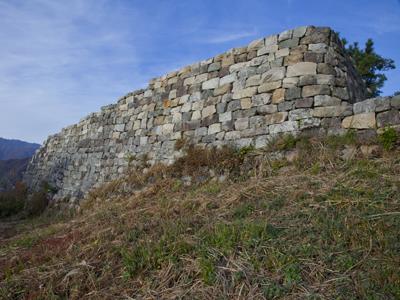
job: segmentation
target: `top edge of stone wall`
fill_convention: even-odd
[[[120,105],[125,104],[127,99],[130,97],[136,97],[142,95],[144,96],[145,92],[154,88],[156,83],[164,81],[187,72],[191,72],[196,68],[201,66],[208,65],[222,58],[223,55],[234,54],[251,50],[258,50],[264,47],[279,43],[292,38],[302,38],[308,32],[306,30],[317,29],[331,33],[336,33],[330,26],[323,26],[305,25],[283,31],[279,33],[269,35],[252,41],[246,45],[231,48],[226,51],[204,60],[190,64],[165,74],[161,76],[150,79],[146,88],[141,88],[127,93],[119,98],[116,102],[100,107],[99,111],[90,113],[82,118],[76,123],[65,127],[60,130],[60,132],[50,135],[47,138],[43,143],[44,144],[50,139],[54,138],[79,126],[93,118],[101,115],[101,113],[113,110]],[[339,38],[337,42],[341,43]],[[304,44],[308,44],[306,41]]]

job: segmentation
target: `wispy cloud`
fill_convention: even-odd
[[[205,43],[213,43],[217,44],[219,43],[223,43],[240,40],[241,39],[249,37],[253,37],[257,35],[257,32],[255,29],[248,31],[233,32],[231,33],[226,33],[222,32],[202,39]]]
[[[111,7],[104,1],[91,0],[83,1],[72,0],[68,1],[33,0],[28,2],[16,1],[0,1],[0,40],[5,41],[0,48],[0,136],[24,138],[28,140],[41,141],[47,133],[55,132],[65,125],[77,121],[85,114],[93,110],[93,102],[98,103],[98,107],[106,103],[112,102],[117,96],[129,91],[135,84],[135,70],[140,62],[134,44],[129,42],[135,33],[122,26],[116,30],[104,22],[106,18],[116,26],[122,25],[118,5]],[[129,66],[133,72],[128,76],[122,67]],[[137,82],[142,82],[142,76],[138,71],[136,75]],[[118,66],[121,66],[121,74],[118,73]]]

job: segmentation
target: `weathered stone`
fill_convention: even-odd
[[[331,117],[344,116],[348,115],[352,113],[351,107],[350,107],[342,105],[340,106],[335,106],[319,107],[315,107],[312,113],[313,118],[314,117]]]
[[[316,44],[309,44],[308,47],[309,50],[315,53],[326,53],[328,49],[328,45],[324,43],[318,43]]]
[[[347,88],[334,87],[332,93],[332,95],[336,97],[344,100],[348,100],[349,99],[349,95],[347,89]]]
[[[391,103],[391,107],[395,108],[400,109],[400,95],[398,95],[393,97],[392,96]]]
[[[226,110],[227,104],[224,102],[220,103],[217,103],[216,108],[217,106],[217,111],[218,115],[220,113],[224,113]]]
[[[265,55],[271,53],[275,53],[279,49],[278,45],[267,45],[267,46],[260,48],[257,52],[257,56],[260,56]]]
[[[252,103],[251,98],[243,98],[240,100],[241,104],[241,108],[244,109],[248,109],[252,107]]]
[[[216,123],[211,125],[208,127],[208,133],[209,135],[214,134],[215,134],[221,131],[221,125],[220,123]]]
[[[268,125],[272,124],[276,124],[284,122],[287,118],[288,117],[288,113],[286,112],[276,112],[276,113],[265,115],[264,119],[266,124]]]
[[[283,101],[284,101],[285,97],[285,89],[277,89],[273,92],[272,97],[272,103],[275,104],[279,103]]]
[[[342,127],[347,129],[349,128],[360,129],[375,128],[376,126],[375,113],[361,113],[363,114],[358,114],[344,118],[342,122]]]
[[[317,80],[316,75],[303,75],[305,76],[301,76],[299,80],[298,86],[303,87],[301,86],[309,85],[313,85],[317,84]]]
[[[301,130],[315,127],[319,127],[321,124],[321,119],[319,118],[315,118],[309,117],[311,118],[307,118],[301,119],[299,121],[299,129]]]
[[[295,107],[298,108],[309,108],[313,106],[314,99],[312,98],[302,98],[304,99],[299,99],[295,101]]]
[[[219,114],[219,120],[220,122],[224,122],[232,120],[232,112],[230,111],[227,112]]]
[[[225,137],[226,140],[235,140],[240,138],[240,132],[238,131],[229,131],[231,132],[226,132]]]
[[[328,95],[318,95],[314,97],[314,105],[317,106],[338,106],[341,104],[341,100],[335,97],[332,97]]]
[[[330,87],[327,85],[311,85],[307,86],[304,86],[302,90],[302,97],[310,97],[318,95],[329,95],[331,92]]]
[[[298,77],[293,77],[289,78],[284,78],[283,81],[282,87],[285,88],[289,88],[296,87],[298,83],[299,79]]]
[[[227,108],[227,111],[234,111],[240,109],[241,109],[241,105],[240,100],[229,101]]]
[[[289,48],[283,48],[285,49],[281,49],[277,51],[276,50],[275,57],[276,58],[278,58],[288,56],[290,52]]]
[[[287,77],[292,77],[306,75],[311,75],[316,74],[316,72],[317,64],[310,62],[301,62],[291,66],[288,66],[287,73]]]
[[[376,112],[380,112],[388,110],[390,110],[390,98],[386,98],[378,97],[379,98],[375,98],[375,103],[376,105],[375,110]],[[364,101],[366,101],[365,99]]]
[[[291,100],[300,98],[301,96],[301,88],[295,87],[290,88],[286,89],[285,95],[285,99],[287,100]]]
[[[248,88],[242,89],[234,92],[232,96],[232,99],[238,99],[251,97],[255,94],[256,94],[258,88],[256,87],[250,87]]]
[[[252,41],[248,46],[248,48],[247,46],[248,51],[255,50],[262,48],[264,45],[264,39],[259,39]]]
[[[255,148],[259,149],[265,147],[269,144],[270,140],[269,136],[268,135],[264,135],[262,136],[258,136],[256,139],[255,144]]]
[[[278,36],[276,35],[271,35],[273,36],[269,36],[265,38],[265,46],[276,45],[277,45],[278,41]]]
[[[300,43],[303,44],[313,44],[322,43],[329,44],[331,30],[328,28],[323,27],[319,27],[313,28],[309,27],[307,30],[306,36],[302,38]]]
[[[303,27],[299,27],[293,30],[293,37],[297,37],[300,38],[304,36],[306,32],[308,27],[306,26],[301,26]]]
[[[264,105],[257,107],[257,112],[262,115],[269,114],[271,114],[277,112],[277,105],[272,105],[273,104],[269,105]]]
[[[205,118],[210,116],[214,114],[215,112],[216,114],[216,110],[215,105],[211,105],[206,107],[202,110],[202,118]]]
[[[225,94],[229,93],[231,89],[231,85],[230,84],[226,84],[224,85],[223,85],[215,89],[214,90],[214,96],[224,95]]]
[[[243,130],[248,128],[249,124],[249,119],[247,118],[241,118],[235,121],[235,129],[238,130]]]
[[[299,45],[299,38],[292,38],[290,39],[289,39],[279,42],[279,49],[287,48],[291,48],[295,47]]]
[[[292,39],[293,30],[287,30],[279,34],[278,40],[279,42],[290,39],[291,37]]]
[[[332,75],[336,75],[336,72],[333,66],[329,64],[325,63],[319,63],[317,66],[317,73],[319,74]]]
[[[271,94],[267,93],[263,93],[261,94],[253,95],[252,100],[253,105],[258,106],[270,103],[271,101]]]
[[[194,121],[192,120],[197,120],[201,119],[201,112],[199,111],[194,111],[192,114],[191,120]]]
[[[294,109],[295,103],[295,101],[284,101],[278,104],[278,111],[282,112],[285,111],[289,111],[293,109]]]
[[[221,63],[219,62],[215,62],[211,64],[210,64],[208,68],[208,72],[211,72],[219,70],[221,67]]]
[[[394,109],[389,111],[378,113],[377,116],[377,123],[378,127],[383,127],[391,125],[395,125],[400,124],[400,113],[398,110],[394,110]]]
[[[214,89],[218,87],[219,85],[219,80],[221,79],[217,78],[213,78],[213,79],[208,80],[202,83],[202,89],[206,90],[207,89]]]
[[[311,118],[311,109],[296,109],[289,112],[289,120],[293,120],[294,121],[302,119]]]
[[[284,64],[285,66],[289,65],[293,65],[298,63],[303,62],[303,57],[304,57],[303,53],[293,53],[285,57],[284,58]],[[288,49],[287,47],[286,49]],[[283,48],[282,50],[284,50]]]
[[[273,82],[278,81],[284,78],[285,77],[286,69],[285,67],[279,67],[277,68],[273,68],[269,70],[261,76],[262,80],[263,83],[268,82]]]
[[[316,84],[323,85],[335,85],[335,76],[331,75],[319,74],[316,75],[316,80],[317,80]]]
[[[270,134],[275,134],[283,132],[296,132],[294,131],[298,130],[299,126],[297,121],[287,121],[279,124],[275,124],[269,125],[269,130]]]
[[[305,52],[304,55],[304,61],[307,62],[321,63],[324,62],[324,54],[322,53],[309,52]]]
[[[263,93],[272,91],[277,89],[281,87],[282,87],[282,81],[276,81],[272,82],[268,82],[263,84],[259,86],[258,91],[259,93]]]
[[[225,76],[220,79],[220,85],[223,86],[229,83],[231,83],[237,80],[236,74],[230,74],[226,76]]]

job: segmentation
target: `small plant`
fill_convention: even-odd
[[[294,135],[290,134],[285,134],[279,139],[278,140],[276,145],[278,150],[289,150],[295,148],[298,140]]]
[[[43,181],[42,184],[42,190],[47,193],[56,194],[58,190],[57,188],[53,186],[49,183],[47,181]]]
[[[247,154],[251,152],[255,149],[253,145],[249,145],[251,146],[246,146],[239,149],[238,150],[238,155],[240,158],[244,158]]]
[[[398,139],[398,135],[395,129],[391,128],[385,128],[382,134],[379,135],[378,140],[385,150],[392,150],[396,144],[396,143]]]
[[[216,270],[215,265],[213,259],[212,259],[208,257],[201,257],[199,261],[199,265],[202,279],[207,285],[209,285],[213,284],[216,278]]]
[[[125,160],[128,164],[128,166],[131,166],[132,163],[136,158],[137,157],[133,154],[129,152],[127,152],[124,157]]]

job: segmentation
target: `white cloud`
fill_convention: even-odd
[[[250,31],[242,31],[238,32],[226,33],[220,32],[222,33],[212,35],[202,39],[206,43],[213,43],[217,44],[218,43],[222,43],[234,41],[249,37],[252,37],[258,34],[256,30],[252,30]]]
[[[34,141],[42,141],[47,134],[57,132],[60,128],[77,121],[87,113],[107,103],[114,102],[115,98],[132,89],[138,83],[142,83],[144,75],[135,70],[140,62],[133,43],[128,42],[135,37],[133,31],[123,27],[120,21],[121,15],[117,3],[111,8],[103,1],[91,0],[81,1],[73,0],[65,1],[33,0],[31,1],[0,1],[0,40],[5,41],[0,48],[0,136],[19,138]],[[127,64],[132,71],[127,77],[123,70]],[[136,18],[132,11],[129,17]],[[122,73],[117,72],[119,65]]]

